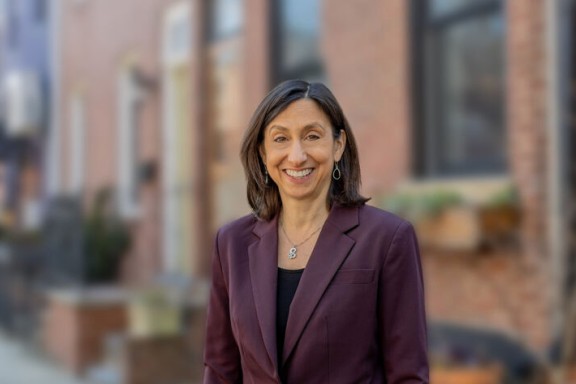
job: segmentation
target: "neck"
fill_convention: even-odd
[[[305,231],[314,229],[320,225],[322,225],[328,215],[329,211],[325,200],[321,201],[308,202],[294,201],[284,202],[282,210],[281,217],[284,227],[292,229],[297,229]]]

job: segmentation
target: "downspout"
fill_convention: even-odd
[[[546,104],[547,116],[546,121],[548,137],[547,160],[547,183],[548,187],[547,202],[547,247],[551,260],[550,280],[552,285],[551,300],[552,315],[550,333],[553,341],[565,331],[566,303],[565,291],[566,283],[566,230],[565,215],[563,211],[566,187],[565,168],[566,153],[565,146],[563,110],[564,100],[561,79],[565,72],[559,48],[564,24],[562,9],[569,1],[562,1],[549,0],[544,2],[545,22],[545,36],[546,58],[545,75],[547,87],[546,92]]]

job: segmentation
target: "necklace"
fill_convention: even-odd
[[[297,244],[290,240],[284,228],[282,221],[280,221],[280,226],[284,235],[288,241],[292,246],[289,251],[288,254],[288,258],[291,259],[295,259],[297,256],[297,247],[298,247],[305,243],[315,234],[321,229],[323,225],[320,226],[307,237],[304,240]]]

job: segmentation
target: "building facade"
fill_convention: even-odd
[[[430,320],[498,330],[541,352],[547,348],[561,328],[570,247],[564,247],[569,226],[557,203],[571,201],[567,194],[575,189],[563,176],[569,167],[568,123],[559,118],[568,99],[565,85],[574,83],[573,59],[554,47],[569,46],[568,35],[555,26],[574,24],[574,2],[479,0],[469,2],[377,0],[344,1],[186,0],[108,2],[61,0],[60,5],[60,149],[58,156],[61,191],[79,194],[87,201],[102,186],[115,187],[119,209],[131,226],[135,242],[124,266],[124,282],[145,283],[159,274],[181,272],[188,276],[207,277],[212,236],[218,226],[249,211],[245,201],[244,175],[238,156],[243,132],[255,107],[269,89],[282,80],[295,77],[326,82],[340,101],[355,134],[360,150],[364,194],[372,197],[371,204],[385,206],[386,196],[447,189],[472,206],[487,204],[503,189],[514,189],[521,218],[515,229],[516,241],[505,246],[456,248],[422,247]]]
[[[0,161],[2,165],[2,186],[3,192],[1,202],[2,224],[8,228],[17,227],[26,230],[38,229],[41,218],[41,209],[45,195],[42,178],[44,174],[46,148],[45,144],[49,129],[50,116],[49,109],[49,97],[51,88],[50,41],[50,28],[49,5],[44,1],[5,1],[0,2],[0,74],[2,111],[1,118]]]
[[[59,68],[61,82],[60,103],[60,149],[58,160],[61,193],[79,195],[87,205],[101,188],[112,188],[116,196],[117,208],[123,218],[130,225],[134,241],[123,269],[124,281],[142,285],[163,273],[182,273],[187,276],[202,275],[205,267],[199,255],[205,253],[209,229],[204,205],[205,185],[203,134],[198,90],[202,88],[200,70],[202,44],[198,13],[203,11],[192,1],[160,1],[110,3],[97,1],[60,1]]]

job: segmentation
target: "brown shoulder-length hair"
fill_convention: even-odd
[[[327,202],[330,207],[335,203],[344,206],[352,207],[363,205],[368,199],[359,194],[361,180],[358,151],[355,140],[348,122],[338,102],[330,90],[323,83],[311,83],[301,80],[288,80],[276,86],[263,100],[254,112],[244,137],[240,154],[247,180],[247,193],[248,201],[257,216],[264,220],[270,220],[280,212],[282,204],[277,185],[270,179],[266,184],[265,167],[260,155],[260,150],[264,137],[264,132],[269,123],[292,103],[297,100],[306,98],[315,101],[329,119],[332,127],[333,138],[338,138],[342,130],[345,132],[347,139],[343,154],[339,163],[341,178],[337,180],[332,179]]]

